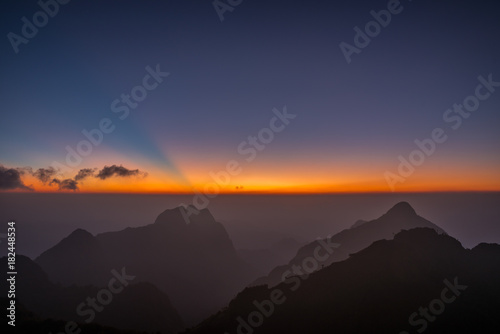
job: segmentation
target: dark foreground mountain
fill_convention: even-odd
[[[88,286],[81,287],[77,286],[64,287],[51,283],[47,276],[37,264],[27,257],[19,255],[16,258],[16,267],[18,274],[15,281],[16,303],[19,308],[16,327],[31,326],[22,320],[29,320],[32,325],[41,319],[55,319],[60,321],[53,321],[41,326],[55,327],[63,321],[65,325],[69,321],[75,321],[76,331],[81,327],[99,329],[103,325],[124,330],[170,333],[176,333],[184,327],[183,322],[165,294],[150,283],[135,283],[135,278],[123,267],[108,273],[108,283],[100,287]],[[9,291],[7,278],[3,273],[0,285],[1,291]],[[0,266],[7,269],[7,258],[0,258]],[[31,311],[34,315],[30,317],[27,310]],[[113,333],[112,329],[108,328],[108,332]]]
[[[207,209],[194,213],[194,208],[187,210],[180,207],[175,209],[165,211],[158,216],[154,224],[135,228],[128,228],[121,231],[104,233],[94,236],[84,230],[77,230],[59,243],[39,256],[36,261],[44,270],[52,281],[67,285],[76,284],[80,285],[91,284],[98,286],[108,283],[110,269],[124,267],[135,276],[137,281],[150,282],[158,287],[167,294],[185,322],[192,325],[219,309],[235,296],[238,291],[256,277],[251,267],[240,259],[224,227],[216,221]]]
[[[428,228],[420,228],[398,233],[393,240],[380,240],[346,260],[335,263],[308,276],[291,276],[284,282],[273,288],[258,286],[245,289],[227,307],[188,332],[192,334],[233,333],[255,334],[266,333],[371,333],[498,333],[500,328],[500,254],[500,246],[495,244],[481,244],[471,250],[464,249],[457,240]]]
[[[329,238],[314,241],[302,247],[287,265],[278,266],[274,269],[266,276],[255,281],[252,285],[268,284],[269,286],[273,286],[283,281],[283,276],[294,266],[302,266],[305,259],[312,257],[321,258],[320,265],[326,266],[332,263],[344,260],[348,258],[349,254],[357,252],[367,247],[375,241],[385,239],[392,239],[395,234],[403,230],[407,230],[421,227],[433,229],[441,234],[445,233],[441,228],[431,222],[416,214],[415,210],[406,202],[400,202],[391,208],[387,213],[376,219],[369,221],[358,220],[350,229],[346,229],[336,234]],[[318,247],[323,248],[324,255],[319,255]]]
[[[38,317],[32,312],[28,310],[22,304],[18,303],[16,305],[16,318],[15,327],[11,326],[5,321],[0,325],[1,331],[4,334],[16,333],[23,334],[49,334],[72,333],[71,328],[68,332],[68,321],[49,319],[42,319]],[[122,330],[94,323],[87,324],[85,323],[76,323],[76,329],[80,329],[82,333],[116,334],[144,334],[144,331]],[[0,305],[2,305],[2,309],[6,309],[9,305],[9,299],[5,297],[0,299]]]

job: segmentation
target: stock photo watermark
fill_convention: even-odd
[[[37,2],[37,3],[41,10],[34,13],[30,21],[25,15],[21,19],[22,25],[20,29],[20,35],[10,31],[7,35],[7,37],[16,55],[20,52],[19,48],[21,44],[27,45],[32,39],[36,37],[40,29],[44,27],[48,24],[50,19],[54,18],[60,12],[60,5],[68,4],[71,0],[49,0],[45,1],[41,0]]]
[[[218,16],[220,21],[223,22],[225,18],[224,17],[224,13],[229,12],[233,12],[235,8],[236,7],[240,5],[243,1],[244,0],[216,0],[212,2],[212,4]]]
[[[105,134],[111,134],[117,127],[110,118],[104,117],[97,123],[97,127],[89,130],[84,129],[80,132],[86,138],[81,140],[73,147],[69,145],[65,146],[66,151],[65,164],[55,161],[51,163],[51,167],[61,171],[71,171],[82,163],[85,157],[89,156],[93,152],[94,148],[102,144]],[[140,102],[144,101],[150,92],[154,91],[171,73],[161,71],[159,63],[154,69],[150,66],[145,66],[146,73],[142,80],[142,84],[134,86],[129,92],[120,94],[120,97],[115,99],[111,102],[110,109],[120,120],[124,120],[130,115],[130,111],[138,107]]]
[[[352,44],[342,41],[339,45],[341,51],[348,65],[352,62],[352,56],[355,54],[360,54],[371,42],[375,38],[381,33],[382,29],[388,27],[392,20],[392,17],[401,13],[404,8],[401,4],[400,0],[389,0],[386,8],[379,11],[371,10],[370,13],[374,20],[368,21],[364,26],[364,30],[357,26],[356,25],[353,29],[355,33]],[[411,2],[413,0],[407,0]]]
[[[7,280],[9,288],[7,294],[8,299],[9,301],[7,311],[8,311],[7,318],[11,321],[7,321],[9,325],[15,327],[16,315],[16,277],[17,273],[16,264],[16,232],[15,221],[8,221],[7,226],[7,244],[8,248],[7,261]]]
[[[282,112],[275,108],[271,109],[274,115],[269,121],[268,126],[259,130],[256,135],[249,135],[246,140],[242,141],[237,147],[237,153],[241,156],[245,157],[244,159],[248,164],[257,158],[259,152],[263,151],[266,147],[274,141],[275,135],[283,131],[297,115],[289,113],[284,105]],[[195,195],[193,198],[192,205],[186,206],[183,202],[179,205],[185,208],[181,212],[186,223],[190,223],[189,217],[193,214],[198,214],[200,209],[205,209],[208,205],[210,200],[216,197],[220,192],[221,188],[229,185],[231,181],[232,177],[239,175],[243,170],[242,163],[237,160],[231,159],[225,164],[225,168],[217,172],[209,171],[209,176],[214,182],[207,183],[204,187],[202,193],[193,188]]]
[[[419,333],[423,332],[428,328],[429,322],[431,323],[435,321],[439,315],[440,315],[445,311],[446,305],[452,303],[460,296],[463,291],[467,289],[467,285],[459,285],[457,276],[455,277],[452,284],[447,278],[443,281],[446,287],[441,291],[440,298],[433,299],[429,304],[428,307],[419,307],[418,311],[411,314],[408,319],[409,323],[412,327],[420,327],[415,330]],[[407,331],[401,331],[400,334],[411,334]]]
[[[302,282],[308,279],[310,274],[320,269],[320,265],[326,261],[341,244],[331,242],[331,235],[324,239],[318,238],[317,241],[319,244],[314,250],[312,255],[303,259],[301,265],[292,264],[291,268],[284,271],[281,277],[281,281],[285,284],[290,285],[289,290],[294,292],[301,286]],[[269,295],[269,299],[265,299],[261,301],[254,300],[252,303],[256,310],[249,313],[246,319],[240,316],[236,318],[238,325],[236,331],[237,334],[250,334],[264,323],[265,319],[271,317],[274,313],[277,306],[285,303],[287,299],[284,291],[278,288],[271,290]],[[227,331],[223,334],[229,334]]]
[[[402,155],[398,156],[399,163],[396,172],[386,171],[384,177],[390,189],[394,192],[398,183],[404,183],[415,171],[417,167],[422,165],[429,157],[435,153],[439,144],[442,144],[448,140],[448,136],[444,128],[438,127],[431,131],[429,137],[422,139],[415,139],[414,143],[417,148],[410,152],[406,157]],[[445,124],[453,130],[457,130],[462,126],[463,120],[469,118],[471,114],[479,109],[481,101],[485,101],[490,98],[495,91],[495,87],[500,87],[500,82],[494,81],[491,73],[486,78],[482,76],[477,77],[479,83],[476,87],[473,94],[466,97],[460,105],[456,103],[450,108],[444,111],[442,118]]]
[[[76,309],[76,314],[82,317],[87,317],[84,320],[85,323],[90,323],[95,319],[96,313],[102,312],[108,304],[109,305],[113,300],[114,296],[120,293],[130,284],[129,282],[134,280],[135,276],[128,275],[125,271],[125,267],[123,267],[120,272],[113,269],[110,273],[114,276],[109,281],[107,287],[99,290],[95,297],[87,297],[85,301],[79,304]],[[69,334],[80,333],[81,329],[77,323],[73,321],[68,321],[65,325],[65,332],[55,333],[58,334]],[[52,332],[48,333],[52,334]]]

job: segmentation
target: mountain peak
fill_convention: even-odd
[[[74,249],[80,247],[86,246],[87,247],[91,247],[95,246],[96,240],[94,236],[89,232],[83,229],[79,228],[71,233],[66,237],[61,240],[60,242],[50,249],[44,252],[41,256],[55,248],[65,249],[64,250],[65,253],[70,249]]]
[[[393,206],[386,214],[386,215],[395,216],[415,216],[417,215],[415,211],[411,205],[408,202],[402,201]]]
[[[183,222],[183,211],[182,213],[183,208],[181,207],[176,207],[178,208],[168,209],[164,210],[163,212],[158,215],[155,221],[155,224],[164,224],[168,223],[170,224]]]
[[[205,208],[200,210],[192,205],[188,205],[187,207],[181,206],[172,209],[168,209],[161,213],[156,219],[155,224],[183,224],[183,225],[192,223],[196,222],[201,223],[206,222],[210,223],[215,222],[215,218],[212,215],[209,210]]]
[[[83,229],[79,228],[75,230],[65,239],[82,239],[87,238],[85,239],[93,238],[93,235],[89,232]]]

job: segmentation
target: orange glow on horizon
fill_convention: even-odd
[[[22,175],[22,182],[36,192],[121,193],[158,194],[192,194],[199,193],[208,195],[231,194],[317,194],[340,193],[375,193],[442,192],[493,192],[500,191],[500,179],[496,170],[483,168],[480,172],[471,173],[471,166],[460,165],[454,169],[424,168],[418,169],[402,182],[397,183],[392,191],[384,176],[385,166],[370,165],[370,173],[357,163],[354,167],[340,166],[333,168],[324,165],[318,166],[296,165],[292,168],[283,168],[277,165],[255,165],[242,166],[241,172],[230,175],[214,166],[210,170],[200,164],[197,168],[183,169],[183,180],[170,171],[152,164],[137,166],[130,163],[129,168],[148,172],[148,176],[131,176],[125,177],[113,176],[103,180],[93,177],[78,181],[78,190],[65,189],[60,191],[58,184],[43,183],[28,173]],[[77,172],[70,174],[60,174],[56,176],[59,180],[72,179]],[[30,192],[26,189],[16,189],[9,192]]]
[[[215,182],[203,184],[195,184],[193,188],[157,180],[157,182],[132,180],[107,180],[99,184],[97,181],[80,183],[78,191],[66,190],[59,190],[57,185],[25,183],[34,188],[35,192],[46,193],[124,193],[151,194],[194,194],[199,193],[212,196],[224,194],[318,194],[341,193],[393,193],[385,182],[333,184],[296,184],[284,182],[260,183],[248,183],[236,186],[218,187]],[[402,184],[395,189],[394,193],[445,192],[500,192],[500,186],[492,184],[488,186],[474,186],[470,184],[459,185],[453,182],[433,183],[409,183],[406,185]],[[12,190],[12,192],[31,192],[28,190]]]

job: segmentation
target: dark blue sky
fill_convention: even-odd
[[[496,1],[401,1],[402,10],[348,65],[339,47],[340,42],[353,43],[355,25],[361,27],[373,19],[369,11],[387,9],[387,1],[244,1],[220,21],[211,1],[180,0],[176,1],[70,1],[26,44],[21,44],[16,55],[6,35],[10,32],[21,34],[23,15],[30,20],[40,8],[35,1],[7,1],[2,3],[0,27],[4,37],[0,47],[2,70],[1,81],[0,163],[8,167],[28,166],[45,167],[55,160],[64,161],[66,145],[75,146],[82,138],[81,130],[95,128],[103,117],[110,117],[116,127],[79,167],[100,167],[105,164],[124,164],[150,171],[154,180],[167,177],[195,184],[203,183],[210,170],[222,168],[229,159],[238,158],[237,147],[245,139],[269,124],[273,108],[281,109],[286,105],[289,112],[299,116],[272,142],[238,181],[260,186],[268,180],[283,176],[282,185],[317,184],[321,178],[328,186],[358,180],[368,188],[384,183],[384,170],[396,171],[399,155],[407,156],[415,147],[413,140],[427,138],[435,127],[445,128],[449,138],[419,170],[413,180],[428,185],[445,174],[462,180],[471,179],[462,187],[484,189],[488,183],[500,188],[499,166],[500,124],[500,87],[454,132],[443,121],[444,111],[474,93],[480,75],[500,81],[500,7]],[[149,65],[171,74],[123,121],[109,109],[111,102],[141,83]]]

